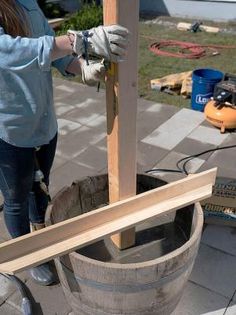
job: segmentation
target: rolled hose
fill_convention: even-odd
[[[20,279],[13,275],[9,275],[7,274],[1,273],[1,275],[13,282],[20,292],[22,298],[21,309],[23,314],[26,315],[33,315],[32,310],[32,308],[31,303],[23,284]]]

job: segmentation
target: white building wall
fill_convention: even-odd
[[[167,15],[177,17],[183,17],[197,19],[203,19],[210,20],[223,21],[236,20],[236,0],[227,0],[223,1],[219,0],[160,0],[140,0],[140,9],[143,11],[155,12],[161,15]]]

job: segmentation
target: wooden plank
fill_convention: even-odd
[[[108,74],[106,82],[107,118],[107,137],[108,159],[109,189],[109,199],[110,203],[127,198],[136,194],[136,127],[137,105],[137,63],[138,41],[139,0],[103,0],[104,16],[104,25],[119,24],[128,28],[131,33],[129,46],[125,62],[118,64],[111,64]],[[135,229],[130,229],[119,234],[112,236],[113,242],[121,249],[132,246],[135,242]]]
[[[208,26],[204,25],[200,25],[199,28],[200,30],[212,33],[217,33],[221,30],[217,27]],[[192,24],[190,23],[181,22],[177,24],[177,28],[178,30],[189,31],[191,28]]]
[[[0,244],[0,272],[13,274],[42,263],[56,257],[67,253],[110,235],[124,230],[148,219],[160,216],[211,196],[212,192],[212,187],[215,181],[216,173],[216,168],[186,178],[170,184],[149,191],[112,204],[107,206],[48,227],[46,228]]]

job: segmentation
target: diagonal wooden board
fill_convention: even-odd
[[[197,174],[189,176],[186,178],[129,198],[90,212],[51,226],[39,231],[34,232],[6,242],[0,245],[0,272],[10,274],[14,274],[47,261],[54,258],[70,252],[107,236],[134,226],[148,219],[154,218],[204,199],[210,197],[212,193],[212,187],[215,181],[216,175],[216,168]]]

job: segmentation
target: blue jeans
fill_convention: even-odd
[[[47,186],[49,185],[49,176],[56,150],[57,135],[49,142],[51,143],[41,146],[40,151],[35,151],[35,148],[27,148],[17,147],[9,144],[0,139],[0,189],[4,198],[4,209],[3,207],[5,221],[8,231],[13,238],[26,234],[30,232],[30,222],[35,223],[43,223],[46,209],[48,204],[48,197],[40,188],[38,182],[34,182],[35,168],[35,154],[41,170],[44,176],[44,181]]]

